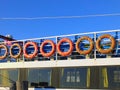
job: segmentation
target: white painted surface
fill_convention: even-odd
[[[34,90],[34,88],[28,88],[28,90]]]
[[[10,90],[9,87],[0,87],[0,90]]]
[[[75,60],[62,60],[48,61],[38,61],[24,62],[14,62],[0,63],[0,69],[1,69],[5,68],[3,69],[16,68],[45,68],[60,67],[74,67],[89,66],[119,66],[120,64],[120,58],[106,58],[102,59],[95,59],[97,60],[93,59],[87,59],[77,60],[79,59]]]
[[[57,90],[107,90],[105,89],[54,89]],[[27,90],[36,90],[34,88],[30,88]],[[40,90],[41,90],[41,89],[40,88]],[[44,90],[44,89],[43,88],[43,90]],[[48,90],[48,89],[47,88],[47,90]]]

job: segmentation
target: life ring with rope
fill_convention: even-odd
[[[96,43],[96,47],[98,51],[99,52],[103,54],[107,54],[111,52],[113,52],[111,51],[115,48],[116,42],[116,41],[113,36],[112,36],[109,34],[105,34],[101,36],[97,39]],[[111,43],[111,45],[109,49],[102,49],[100,43],[102,39],[103,39],[106,38],[110,39]]]
[[[2,44],[1,43],[0,48],[1,50],[2,48],[6,50],[5,51],[4,55],[0,56],[0,60],[5,59],[7,57],[8,53],[8,47],[6,45]]]
[[[34,42],[30,42],[32,41],[28,42],[24,45],[24,51],[23,49],[24,55],[25,57],[29,59],[30,59],[34,58],[37,54],[38,50],[38,47],[36,43]],[[30,45],[31,47],[31,44],[34,48],[34,52],[32,54],[28,54],[26,50]]]
[[[19,58],[22,52],[22,47],[19,45],[21,44],[15,43],[12,45],[11,44],[10,51],[10,55],[11,57],[17,59],[15,58]],[[16,47],[20,50],[19,51],[16,55],[13,55],[12,50],[14,48]]]
[[[49,57],[53,55],[55,51],[56,45],[55,47],[55,43],[51,40],[46,40],[41,44],[40,49],[40,51],[42,55],[42,56],[47,57]],[[44,50],[44,46],[48,44],[49,44],[53,47],[52,48],[50,52],[45,52]]]
[[[70,55],[73,50],[74,46],[73,48],[73,42],[68,38],[63,38],[58,42],[57,47],[57,52],[62,56],[66,56]],[[62,43],[64,43],[65,42],[69,43],[69,47],[70,46],[68,51],[65,52],[61,51],[60,47]]]
[[[90,37],[86,36],[82,36],[84,37],[79,38],[76,43],[76,51],[81,54],[84,55],[88,54],[92,51],[94,46],[93,41]],[[89,41],[90,45],[89,49],[87,50],[81,50],[79,46],[80,44],[83,40],[85,40]]]

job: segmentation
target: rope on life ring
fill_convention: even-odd
[[[43,57],[44,56],[45,57],[49,57],[53,55],[55,51],[55,43],[51,40],[46,40],[41,44],[40,51]],[[49,43],[52,47],[52,50],[51,51],[47,53],[43,50],[45,45]]]
[[[24,55],[25,57],[29,59],[31,59],[35,57],[36,56],[38,51],[38,47],[36,43],[34,42],[27,42],[24,46],[24,51],[23,49]],[[26,50],[30,45],[31,47],[31,44],[34,48],[34,52],[32,54],[28,54]]]
[[[62,56],[66,56],[70,55],[73,50],[74,46],[73,48],[73,43],[70,39],[66,38],[64,38],[60,40],[57,45],[57,49],[58,53]],[[70,46],[68,51],[64,52],[63,53],[60,49],[60,45],[65,42],[68,42]]]
[[[22,48],[18,43],[14,43],[10,48],[10,55],[11,57],[17,59],[15,58],[19,58],[22,52]],[[12,50],[13,48],[17,47],[18,47],[19,51],[16,55],[13,55]]]
[[[76,51],[81,54],[84,55],[89,54],[92,50],[94,46],[93,41],[90,37],[86,36],[82,36],[84,37],[79,38],[76,43]],[[90,44],[90,46],[88,50],[81,50],[79,46],[82,40],[83,41],[84,40],[88,40]]]
[[[7,46],[2,44],[1,46],[0,44],[0,49],[3,48],[5,49],[5,51],[4,55],[0,56],[0,60],[1,60],[6,58],[8,54],[8,50]]]
[[[107,54],[111,52],[115,47],[116,42],[114,38],[114,37],[109,34],[105,34],[101,36],[97,39],[96,43],[96,47],[99,52],[103,54]],[[102,39],[105,39],[103,38],[107,38],[111,40],[111,45],[109,49],[102,49],[100,43]]]

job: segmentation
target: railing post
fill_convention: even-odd
[[[56,55],[55,60],[59,59],[58,58],[57,55],[58,57],[57,52],[57,51],[56,49],[56,53],[55,57]],[[56,46],[58,42],[58,37],[56,37]]]
[[[23,62],[25,62],[24,51],[23,53]],[[25,41],[23,41],[23,51],[24,49]]]
[[[96,60],[96,33],[94,33],[94,60]]]

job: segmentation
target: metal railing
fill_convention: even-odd
[[[1,62],[8,61],[12,62],[21,61],[32,61],[39,60],[37,61],[53,60],[66,60],[70,59],[72,60],[77,59],[81,60],[79,59],[89,59],[87,58],[91,59],[104,58],[117,58],[119,57],[120,59],[120,30],[108,30],[110,31],[106,31],[94,32],[82,33],[66,35],[55,36],[39,38],[27,39],[15,41],[11,41],[11,44],[15,43],[19,43],[22,47],[23,49],[25,44],[25,43],[29,41],[36,42],[38,46],[38,53],[35,58],[31,59],[29,59],[25,58],[23,52],[20,58],[16,59],[11,58],[9,54],[4,60],[0,60]],[[65,38],[66,37],[72,40],[74,48],[70,55],[68,56],[63,56],[59,55],[57,51],[55,51],[54,55],[53,55],[50,57],[44,57],[41,55],[40,48],[41,43],[45,40],[51,40],[56,44],[63,38]],[[102,54],[97,51],[96,46],[96,40],[102,35],[104,34],[109,34],[114,37],[116,41],[116,45],[114,49],[111,53],[107,54]],[[82,55],[77,52],[75,47],[76,43],[77,40],[81,37],[83,36],[88,36],[93,40],[94,44],[94,48],[90,54],[86,55]],[[63,51],[67,51],[69,49],[69,45],[68,43],[65,43],[61,44],[61,50]],[[104,39],[106,40],[102,40],[103,44],[104,49],[105,48],[109,48],[109,43],[110,43],[109,39]],[[83,46],[82,46],[84,50],[87,50],[89,47],[89,42],[85,40],[82,42]],[[47,53],[48,52],[51,50],[51,45],[47,44],[49,45],[45,45],[44,49]],[[31,46],[27,48],[28,52],[27,50],[28,53],[32,53],[34,50],[33,46]],[[18,52],[18,48],[16,48],[18,47],[14,48],[13,52],[16,54]],[[1,48],[0,53],[0,55],[4,54],[4,49]],[[11,45],[7,45],[8,47],[9,49]],[[5,43],[6,42],[1,42],[1,44]]]

